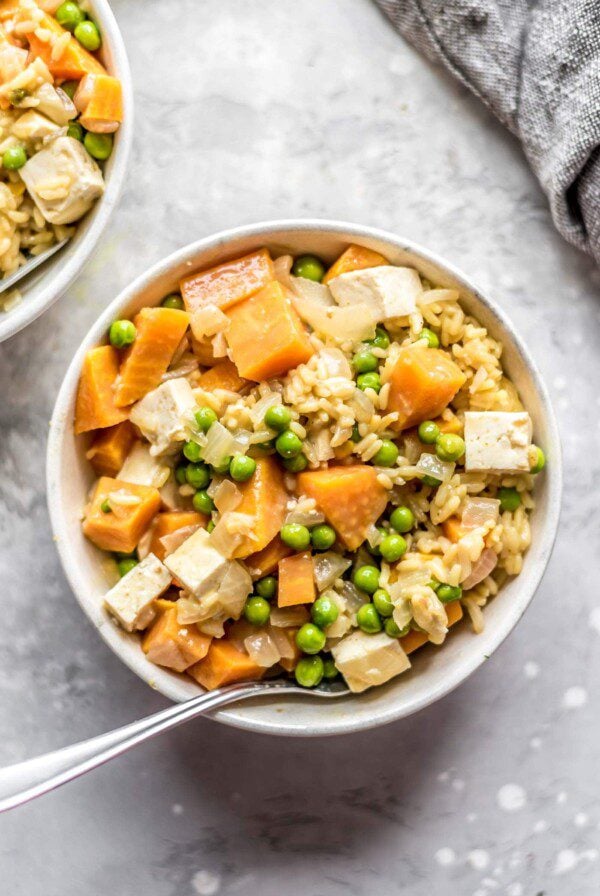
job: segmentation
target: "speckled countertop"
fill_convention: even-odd
[[[136,136],[128,188],[93,261],[70,293],[26,331],[0,347],[0,720],[0,761],[6,763],[108,729],[164,706],[164,701],[118,662],[91,628],[69,592],[51,539],[44,495],[44,449],[53,400],[73,350],[102,307],[143,268],[192,239],[234,224],[278,217],[321,216],[366,223],[405,234],[441,252],[493,290],[528,341],[554,397],[564,439],[566,484],[562,522],[554,556],[536,599],[516,631],[484,667],[447,699],[410,719],[365,734],[321,741],[270,739],[199,720],[0,820],[0,890],[4,896],[234,896],[334,896],[338,894],[436,896],[596,896],[600,889],[598,774],[600,609],[597,513],[600,313],[598,272],[554,233],[543,196],[514,142],[478,103],[410,50],[367,0],[115,0],[113,5],[129,50],[136,89]]]

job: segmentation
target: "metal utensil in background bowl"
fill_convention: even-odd
[[[81,221],[76,223],[75,235],[63,249],[50,257],[18,283],[17,287],[22,295],[22,300],[7,312],[0,312],[0,342],[14,335],[38,317],[65,293],[90,258],[117,204],[125,180],[133,133],[133,91],[130,69],[122,37],[108,0],[91,0],[90,11],[102,34],[101,58],[110,73],[119,78],[122,84],[124,119],[115,136],[113,151],[104,166],[105,192]],[[0,291],[4,288],[0,279]]]
[[[94,477],[86,459],[84,439],[74,437],[72,425],[77,384],[86,351],[105,340],[110,321],[135,314],[142,306],[158,304],[188,273],[267,245],[274,254],[315,253],[331,263],[349,243],[359,243],[386,256],[392,263],[415,266],[429,281],[461,290],[463,304],[504,344],[504,364],[532,417],[536,441],[543,446],[549,460],[545,472],[537,478],[536,507],[531,516],[532,543],[519,576],[509,581],[485,609],[486,630],[476,637],[465,624],[451,634],[442,649],[428,648],[413,655],[413,669],[382,687],[331,702],[299,698],[282,694],[278,700],[256,700],[216,711],[213,718],[231,725],[277,735],[316,736],[344,733],[381,725],[408,715],[436,701],[459,685],[502,643],[530,603],[547,564],[557,529],[562,485],[560,441],[554,414],[542,378],[515,330],[502,311],[463,274],[434,253],[393,234],[361,226],[326,220],[285,220],[245,226],[215,234],[175,252],[135,280],[105,310],[83,340],[64,378],[52,417],[47,458],[47,480],[50,517],[62,565],[78,601],[108,645],[135,673],[172,700],[183,701],[198,693],[199,688],[192,680],[147,662],[138,640],[115,626],[101,606],[108,587],[100,553],[81,533],[80,516]]]

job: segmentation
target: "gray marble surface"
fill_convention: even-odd
[[[0,635],[0,761],[6,763],[111,728],[163,706],[165,701],[120,664],[94,632],[70,595],[51,538],[44,496],[44,449],[53,400],[72,352],[103,306],[143,268],[192,239],[233,224],[270,218],[315,215],[373,224],[404,234],[437,249],[493,290],[527,339],[547,380],[559,414],[565,450],[566,493],[557,549],[536,599],[518,628],[486,665],[452,695],[415,717],[365,734],[319,741],[269,739],[199,720],[59,791],[0,819],[0,890],[4,896],[234,896],[335,896],[339,894],[439,896],[590,896],[600,891],[598,767],[598,691],[600,619],[597,510],[600,316],[598,272],[555,234],[543,196],[516,144],[475,100],[413,53],[366,0],[115,0],[113,5],[130,52],[137,99],[136,135],[129,186],[96,255],[79,282],[49,313],[0,349],[0,580],[3,584]]]

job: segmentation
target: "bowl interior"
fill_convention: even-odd
[[[147,662],[136,639],[117,628],[102,609],[102,598],[108,587],[101,554],[81,535],[80,518],[93,477],[86,460],[84,440],[75,438],[72,431],[75,391],[83,357],[88,348],[103,341],[111,319],[134,313],[144,305],[158,303],[187,272],[266,245],[274,254],[312,252],[331,262],[351,242],[358,242],[387,256],[392,263],[412,265],[436,284],[459,287],[465,304],[505,346],[504,363],[533,419],[535,440],[547,450],[549,466],[536,485],[536,508],[532,515],[532,543],[520,575],[509,582],[485,609],[486,625],[484,632],[476,637],[463,622],[440,650],[428,646],[414,655],[412,670],[381,688],[332,702],[304,696],[247,702],[215,713],[216,718],[233,725],[280,734],[332,734],[374,726],[412,713],[453,689],[498,646],[518,620],[531,599],[548,560],[557,526],[561,487],[560,448],[554,416],[538,373],[505,317],[456,271],[424,250],[390,234],[347,225],[311,221],[279,223],[242,228],[189,246],[162,262],[130,286],[109,306],[85,339],[67,373],[53,414],[48,453],[48,495],[53,526],[63,566],[80,604],[114,651],[140,676],[171,699],[183,700],[199,693],[195,683]]]
[[[67,290],[91,255],[116,205],[123,185],[133,135],[133,97],[130,72],[124,45],[115,19],[107,0],[95,0],[90,4],[94,19],[98,22],[103,37],[102,60],[107,69],[121,80],[123,89],[124,121],[115,136],[114,149],[104,168],[105,193],[78,225],[74,237],[64,248],[19,283],[18,288],[22,295],[22,301],[9,312],[0,314],[0,342],[15,334],[39,316],[57,300]]]

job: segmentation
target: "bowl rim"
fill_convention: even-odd
[[[224,709],[213,712],[212,718],[241,729],[285,736],[321,736],[349,733],[387,724],[425,708],[449,693],[465,681],[505,640],[525,612],[537,590],[550,558],[558,527],[562,490],[562,453],[558,426],[548,392],[538,369],[523,341],[502,309],[476,286],[471,278],[441,256],[413,241],[384,230],[337,220],[311,218],[271,220],[227,229],[193,242],[172,253],[135,278],[102,312],[83,339],[67,369],[57,397],[51,420],[46,465],[48,507],[54,539],[65,575],[77,601],[106,643],[127,666],[148,684],[147,674],[141,668],[142,656],[124,657],[112,625],[98,626],[85,599],[85,582],[73,564],[67,539],[63,537],[65,523],[61,504],[60,447],[64,432],[72,424],[67,414],[73,400],[85,351],[99,343],[118,312],[162,275],[198,253],[219,247],[235,239],[261,236],[268,242],[269,236],[283,231],[306,232],[322,231],[346,236],[384,241],[399,250],[406,250],[445,271],[476,297],[507,331],[529,374],[535,391],[538,395],[553,452],[553,463],[546,468],[549,510],[542,520],[536,537],[539,555],[536,568],[530,568],[526,584],[514,597],[509,609],[495,626],[487,654],[475,651],[429,692],[411,698],[401,707],[393,705],[366,719],[354,720],[352,716],[331,723],[315,724],[302,730],[286,728],[284,720],[265,721],[235,715]],[[173,701],[182,699],[168,678],[160,682],[163,671],[157,667],[157,675],[151,686]]]
[[[15,335],[39,317],[65,294],[91,258],[117,204],[123,189],[133,139],[134,101],[132,77],[124,42],[117,22],[108,0],[92,0],[93,12],[101,26],[103,36],[112,56],[111,70],[119,77],[122,85],[124,115],[111,159],[111,169],[105,181],[105,192],[94,208],[94,218],[73,255],[61,265],[62,252],[58,254],[48,271],[40,277],[41,292],[39,296],[31,302],[25,293],[23,301],[12,310],[0,316],[0,343]]]

